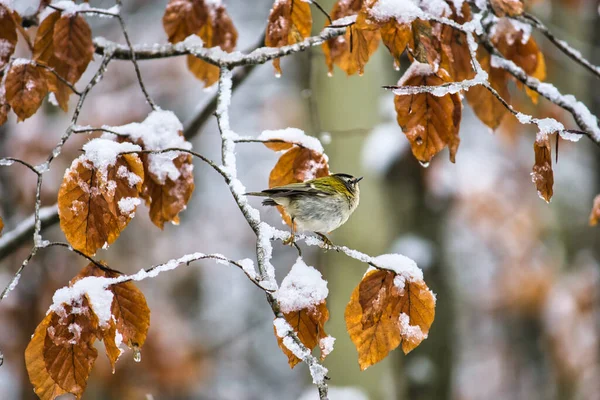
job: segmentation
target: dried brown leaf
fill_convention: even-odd
[[[43,356],[46,338],[49,325],[54,316],[53,313],[47,315],[44,319],[37,327],[30,342],[27,347],[25,353],[25,361],[30,381],[34,387],[34,391],[41,400],[53,400],[59,396],[68,392],[63,389],[52,379],[46,366],[45,360]]]
[[[309,3],[298,0],[284,0],[282,1],[276,1],[269,15],[265,38],[265,45],[269,47],[281,47],[297,43],[310,35],[312,27],[312,17]],[[274,59],[273,64],[278,74],[281,74],[280,59]]]
[[[529,75],[542,81],[546,78],[546,70],[544,57],[533,37],[516,28],[510,20],[506,18],[501,18],[497,24],[492,41],[495,46],[504,57],[512,61],[519,66]],[[535,91],[525,90],[535,104],[537,103],[538,95]],[[517,85],[521,85],[519,81]]]
[[[55,55],[56,51],[55,47],[54,38],[55,27],[61,18],[60,12],[56,11],[47,16],[42,22],[39,27],[35,38],[34,45],[33,56],[36,61],[53,68],[56,73],[71,84],[76,83],[86,70],[90,60],[86,63],[81,63],[77,65],[73,65],[60,59]],[[72,93],[71,89],[51,72],[45,71],[47,79],[49,90],[54,93],[59,105],[65,112],[68,111],[68,102],[69,98]]]
[[[553,185],[554,181],[552,163],[550,142],[547,135],[540,135],[536,139],[534,143],[535,162],[531,176],[533,183],[535,183],[539,196],[549,203],[553,194]]]
[[[290,325],[298,336],[300,340],[309,350],[313,350],[315,347],[319,346],[320,340],[328,336],[324,329],[324,325],[329,318],[329,313],[325,301],[314,307],[288,313],[284,313],[284,318]],[[291,368],[293,368],[302,361],[292,353],[283,343],[283,339],[279,337],[276,331],[275,332],[279,346],[288,358],[288,362]],[[321,359],[324,359],[326,355],[322,353]]]
[[[465,94],[469,104],[473,109],[478,118],[485,124],[493,130],[497,128],[508,111],[504,105],[487,89],[480,85],[476,85],[468,90]],[[477,52],[477,58],[481,66],[488,74],[488,80],[490,84],[506,102],[510,100],[510,94],[508,88],[508,74],[502,69],[492,67],[490,63],[490,56],[488,52],[480,46]]]
[[[32,64],[26,63],[21,63],[12,65],[6,77],[5,86],[5,97],[7,102],[12,108],[20,121],[24,120],[32,116],[39,108],[48,91],[48,87],[46,79],[46,75],[43,71]]]
[[[513,17],[517,16],[522,14],[524,10],[524,5],[522,0],[490,0],[490,2],[492,9],[497,16],[502,17],[506,16]]]
[[[440,28],[441,59],[440,66],[447,71],[454,81],[460,81],[468,79],[472,79],[475,75],[471,61],[471,57],[467,41],[466,34],[448,25],[443,24]],[[464,2],[460,17],[454,10],[453,4],[451,7],[453,11],[454,18],[458,23],[462,24],[472,19],[469,5]]]
[[[439,36],[440,27],[438,24],[432,25],[429,21],[417,19],[411,23],[412,37],[408,44],[409,52],[409,59],[413,62],[413,58],[422,63],[427,63],[433,66],[439,65],[442,49]]]
[[[93,57],[94,51],[90,28],[84,17],[78,13],[66,14],[61,16],[56,23],[54,27],[53,38],[54,55],[61,61],[73,67],[78,67],[83,65],[87,66]]]
[[[440,151],[447,145],[450,151],[450,159],[453,163],[460,142],[459,131],[462,112],[462,105],[458,93],[438,96],[428,93],[420,93],[411,95],[395,95],[395,104],[398,123],[411,144],[413,155],[422,163],[427,163]],[[437,73],[419,74],[415,68],[407,71],[408,76],[403,77],[404,86],[438,86],[448,81],[449,77],[443,69],[439,69]]]
[[[374,270],[367,273],[360,283],[354,290],[345,312],[346,326],[351,338],[359,353],[359,363],[361,371],[384,359],[390,351],[402,344],[402,349],[406,354],[415,348],[426,338],[435,315],[435,298],[423,281],[406,281],[403,288],[397,287],[394,282],[396,274],[390,271]]]
[[[58,203],[61,228],[70,244],[76,249],[88,255],[94,255],[99,248],[113,243],[132,218],[132,213],[123,213],[118,205],[119,201],[126,198],[138,198],[144,176],[143,166],[138,156],[133,154],[118,156],[115,165],[108,167],[106,174],[97,169],[83,156],[75,160],[71,166],[66,172],[58,196]],[[133,174],[139,176],[139,182],[134,182],[128,178]]]
[[[13,17],[12,11],[4,4],[0,4],[0,70],[7,64],[14,51],[18,40],[17,31],[17,25]]]
[[[169,42],[174,43],[182,41],[188,36],[197,32],[201,26],[206,25],[208,20],[208,10],[204,0],[171,0],[166,8],[163,18],[163,26],[168,36]]]
[[[411,38],[411,26],[408,24],[400,24],[395,19],[391,19],[383,24],[380,29],[380,32],[383,44],[387,47],[394,60],[394,64],[396,68],[400,68],[400,58]]]
[[[178,214],[185,209],[192,195],[194,188],[192,156],[188,154],[182,154],[173,161],[175,166],[180,172],[179,178],[174,182],[169,178],[162,184],[147,170],[147,157],[143,157],[145,169],[145,180],[142,189],[141,196],[149,207],[150,218],[155,225],[163,229],[165,222],[179,223],[179,219]]]

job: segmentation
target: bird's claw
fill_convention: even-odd
[[[321,239],[324,243],[324,246],[325,250],[333,249],[337,248],[336,247],[330,239],[325,235],[321,233],[317,232],[315,232]]]

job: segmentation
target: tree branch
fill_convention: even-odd
[[[193,55],[202,60],[214,65],[232,68],[238,66],[263,64],[271,60],[295,53],[303,51],[312,46],[320,45],[326,41],[345,34],[347,28],[326,28],[319,35],[307,38],[299,43],[278,48],[262,47],[246,54],[241,52],[225,53],[219,48],[207,48],[189,44],[185,41],[174,44],[152,45],[134,45],[133,50],[137,60],[145,60],[186,55]],[[127,47],[102,38],[95,38],[94,42],[96,53],[103,54],[109,49],[114,49],[113,58],[121,60],[131,60],[131,50]]]

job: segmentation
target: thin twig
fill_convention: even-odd
[[[81,96],[81,92],[78,91],[72,83],[71,83],[59,74],[58,73],[55,69],[45,64],[35,60],[31,60],[30,62],[31,64],[45,69],[52,73],[58,79],[64,84],[75,94],[79,96]]]
[[[574,49],[564,41],[558,38],[536,17],[528,13],[523,13],[522,16],[516,18],[517,20],[531,25],[541,32],[547,38],[559,49],[573,60],[585,68],[597,77],[600,78],[600,67],[594,65],[585,58],[584,58],[580,52]]]
[[[131,55],[131,60],[133,64],[140,87],[148,103],[154,111],[158,108],[149,94],[144,84],[134,50],[129,37],[123,18],[120,12],[115,16],[118,20]],[[122,7],[121,0],[115,0],[120,9],[121,5]]]

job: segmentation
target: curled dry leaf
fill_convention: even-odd
[[[425,63],[435,67],[439,63],[441,51],[441,44],[439,38],[434,29],[439,29],[439,25],[432,25],[429,21],[416,19],[411,24],[412,35],[408,45],[409,50],[409,59],[411,62],[416,59],[418,62]]]
[[[5,97],[7,102],[12,108],[20,121],[24,120],[32,116],[39,108],[48,91],[48,87],[46,79],[46,75],[41,69],[30,63],[20,63],[12,65],[6,77],[5,86]]]
[[[553,194],[553,184],[554,182],[550,143],[548,135],[538,135],[534,143],[535,163],[531,174],[533,182],[536,186],[539,196],[547,202],[550,202]]]
[[[18,40],[17,31],[17,25],[13,17],[12,11],[4,4],[0,3],[0,70],[7,64],[14,51]]]
[[[138,156],[134,154],[118,155],[114,165],[108,166],[107,171],[102,171],[94,166],[84,155],[75,160],[65,174],[58,196],[59,215],[61,228],[70,244],[76,249],[88,255],[94,255],[98,249],[113,243],[127,225],[133,216],[144,177],[143,165]]]
[[[524,5],[522,0],[490,0],[490,2],[492,9],[497,16],[502,17],[506,16],[513,17],[517,16],[522,14],[524,10]]]
[[[269,181],[269,188],[295,183],[304,182],[311,179],[327,176],[329,175],[328,159],[325,155],[316,152],[310,149],[295,146],[284,153],[280,158],[270,174]],[[291,219],[280,206],[277,207],[287,224],[291,226]]]
[[[177,43],[194,34],[201,38],[206,48],[218,47],[227,52],[233,51],[236,45],[238,34],[224,6],[220,4],[206,0],[171,0],[167,6],[163,18],[163,26],[171,43]],[[193,56],[189,55],[187,59],[189,69],[199,80],[203,81],[206,87],[210,86],[217,82],[219,74],[219,68]]]
[[[10,105],[6,102],[5,93],[5,88],[4,86],[0,86],[0,126],[4,124],[7,120],[8,118],[8,114],[10,110]]]
[[[413,155],[422,163],[427,163],[440,151],[447,145],[450,151],[450,160],[455,163],[455,156],[460,142],[459,135],[459,130],[462,113],[462,105],[458,93],[438,96],[428,93],[418,93],[416,94],[395,96],[395,104],[398,123],[411,144]],[[417,63],[406,72],[401,81],[401,86],[438,86],[450,81],[448,74],[441,68],[435,74],[432,69]]]
[[[320,344],[320,340],[328,336],[324,329],[324,325],[329,318],[329,313],[325,301],[313,307],[287,313],[284,313],[284,317],[293,329],[302,343],[311,351]],[[289,365],[293,368],[302,361],[291,352],[284,344],[282,338],[278,336],[276,330],[275,333],[279,346],[287,357]],[[321,359],[325,358],[326,354],[322,351]]]
[[[401,344],[405,354],[413,350],[426,338],[435,315],[435,297],[422,280],[413,281],[405,280],[403,287],[398,287],[395,283],[396,274],[392,271],[380,270],[372,270],[367,273],[359,284],[354,290],[345,312],[346,327],[350,336],[358,351],[360,368],[363,370],[385,358],[389,352],[393,350]]]
[[[75,84],[82,76],[93,57],[93,47],[91,39],[91,32],[87,23],[83,18],[76,20],[61,16],[60,12],[56,11],[50,14],[42,21],[35,37],[33,55],[34,60],[53,68],[56,73],[71,84]],[[58,103],[63,111],[68,111],[68,101],[72,92],[69,87],[52,73],[44,69],[50,91],[54,93]],[[64,46],[70,47],[68,40],[69,36],[78,43],[72,46],[78,49],[68,50]],[[77,53],[82,57],[75,60],[71,60]]]
[[[589,221],[590,226],[596,226],[600,220],[600,195],[597,195],[594,200],[593,203],[592,209],[590,214]]]
[[[480,85],[476,85],[468,90],[465,95],[469,104],[472,108],[479,119],[490,128],[494,130],[499,126],[508,111],[504,105],[487,89]],[[492,67],[490,63],[490,56],[488,52],[480,46],[477,52],[477,58],[481,66],[488,74],[488,80],[490,84],[506,102],[510,100],[510,94],[508,88],[508,75],[504,70]]]
[[[504,57],[512,61],[521,68],[529,75],[542,81],[546,78],[546,74],[545,59],[536,42],[532,36],[520,29],[516,28],[514,24],[507,18],[501,18],[496,26],[495,32],[492,38],[492,42]],[[526,87],[526,92],[533,102],[537,104],[538,93],[530,90]],[[517,85],[522,85],[518,81]]]
[[[333,73],[333,64],[337,65],[349,75],[352,75],[358,72],[361,76],[364,72],[364,68],[372,54],[377,50],[381,36],[378,24],[368,18],[366,12],[360,12],[357,17],[355,23],[348,27],[345,35],[329,40],[322,45],[330,75]],[[356,15],[363,3],[359,1],[351,1],[349,2],[340,2],[336,3],[331,14],[333,20],[349,16]]]
[[[265,37],[265,45],[269,47],[281,47],[297,43],[310,35],[312,27],[312,17],[309,3],[299,0],[276,0],[270,12]],[[272,61],[277,73],[281,75],[280,59],[276,59]]]

